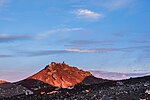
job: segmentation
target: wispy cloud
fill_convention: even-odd
[[[0,16],[0,20],[7,21],[14,21],[14,19],[10,17],[2,16]]]
[[[97,20],[103,17],[104,17],[104,15],[100,13],[87,9],[78,9],[74,11],[73,10],[73,14],[74,14],[79,18],[89,20]]]
[[[148,46],[136,46],[123,48],[123,49],[128,50],[135,50],[140,49],[141,50],[150,49],[150,45],[146,45]]]
[[[28,57],[41,56],[48,55],[61,54],[66,53],[70,53],[68,51],[64,50],[42,50],[38,51],[30,51],[18,52]]]
[[[59,50],[44,50],[36,51],[32,51],[18,52],[28,57],[28,56],[31,57],[38,56],[51,55],[58,54],[73,53],[106,53],[110,52],[119,51],[124,52],[125,50],[121,48],[122,49],[114,48],[106,48],[92,49],[87,49],[73,48],[67,48],[69,49]]]
[[[76,48],[73,48],[69,49],[64,50],[70,52],[83,53],[94,53],[99,51],[97,50],[92,49],[94,50],[91,49],[80,49]]]
[[[95,40],[71,40],[73,41],[69,41],[67,45],[64,46],[70,46],[79,47],[91,45],[101,44],[102,45],[112,45],[117,41],[107,40],[103,41]]]
[[[5,6],[8,2],[9,4],[9,0],[0,0],[0,7]]]
[[[4,58],[13,57],[13,55],[6,55],[2,54],[4,55],[0,55],[0,58]]]
[[[140,55],[139,60],[144,59],[142,58],[150,59],[150,48],[145,50],[142,52],[142,55]]]
[[[84,29],[80,27],[74,27],[72,28],[68,27],[64,27],[66,28],[62,28],[54,29],[44,32],[37,34],[36,37],[38,39],[44,39],[48,37],[50,35],[56,33],[62,33],[67,32],[80,31]]]
[[[12,1],[8,0],[0,0],[0,12],[2,8],[3,9],[5,9],[10,5],[8,4]],[[12,21],[15,20],[11,17],[7,15],[4,15],[0,13],[0,21]]]
[[[132,5],[132,3],[133,5],[135,0],[104,0],[102,4],[101,2],[101,6],[106,8],[110,10],[116,10],[122,8],[128,7]]]
[[[4,5],[5,4],[7,0],[0,0],[0,7]]]
[[[27,56],[39,56],[50,55],[57,54],[72,53],[102,53],[117,52],[132,52],[136,50],[144,50],[142,51],[149,49],[150,49],[150,46],[139,46],[135,47],[131,47],[119,48],[104,48],[90,49],[73,48],[71,48],[60,50],[46,50],[34,51],[22,52],[18,52],[21,53]]]
[[[116,51],[125,51],[123,49],[111,48],[106,48],[92,49],[83,49],[75,48],[72,48],[64,50],[70,52],[83,53],[104,53]]]
[[[32,37],[25,35],[18,35],[4,34],[0,34],[0,42],[11,42],[9,41],[19,40],[30,39]]]
[[[129,41],[133,43],[144,44],[149,44],[150,42],[149,40],[136,40],[132,41]]]

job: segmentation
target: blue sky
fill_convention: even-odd
[[[14,0],[0,0],[0,79],[4,79],[12,81],[16,80],[21,79],[34,73],[42,69],[46,65],[53,61],[58,62],[64,61],[70,65],[77,66],[82,69],[89,70],[93,69],[117,72],[150,72],[150,19],[150,1],[148,0],[80,0]]]

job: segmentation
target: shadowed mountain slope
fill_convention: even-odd
[[[20,85],[15,84],[8,82],[4,82],[3,80],[3,83],[0,83],[0,99],[6,97],[4,98],[9,97],[11,97],[17,95],[22,95],[26,94],[27,90],[29,92],[33,92],[24,87]]]

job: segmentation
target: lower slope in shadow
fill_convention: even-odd
[[[119,81],[126,83],[124,84],[134,84],[142,82],[150,82],[150,75],[148,75],[146,76],[133,78],[122,80]]]
[[[53,86],[47,83],[43,82],[39,80],[31,79],[27,79],[23,80],[15,83],[17,84],[27,88],[32,91],[33,91],[34,94],[38,94],[42,92],[46,92],[44,93],[49,92],[55,90],[56,87]]]
[[[28,89],[20,85],[17,85],[12,83],[6,82],[2,82],[4,83],[0,83],[0,100],[2,98],[11,97],[17,95],[21,95],[26,93],[26,91],[30,91]]]
[[[90,76],[85,77],[81,83],[78,84],[89,85],[102,83],[111,82],[113,81],[105,79],[100,78],[96,78],[96,77],[92,75]]]
[[[18,97],[22,100],[29,100],[27,99],[34,100],[76,100],[74,99],[81,100],[150,100],[149,91],[145,92],[145,91],[150,89],[150,76],[146,76],[144,77],[134,78],[126,80],[121,80],[124,81],[123,84],[118,84],[118,82],[120,83],[121,81],[111,81],[97,84],[89,85],[77,85],[73,88],[69,89],[61,89],[61,92],[57,93],[58,94],[46,95],[37,95],[25,96],[25,95]],[[15,100],[16,100],[17,96],[10,99]],[[148,85],[145,85],[146,84]]]

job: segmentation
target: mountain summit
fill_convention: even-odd
[[[65,62],[61,63],[52,62],[51,64],[47,65],[44,69],[22,81],[18,82],[19,84],[32,90],[33,91],[44,91],[49,88],[49,91],[54,89],[55,88],[67,88],[71,86],[74,86],[78,84],[83,84],[87,85],[99,83],[104,82],[107,80],[100,79],[95,77],[89,72],[84,71],[79,69],[75,67],[70,66],[64,63]]]
[[[70,86],[73,86],[81,82],[86,78],[84,77],[91,76],[92,76],[92,74],[88,72],[86,72],[82,70],[80,70],[74,67],[72,67],[64,63],[58,63],[52,62],[52,63],[48,65],[42,70],[36,74],[28,78],[28,79],[32,79],[39,80],[43,82],[47,83],[53,86],[61,88],[66,88]]]

